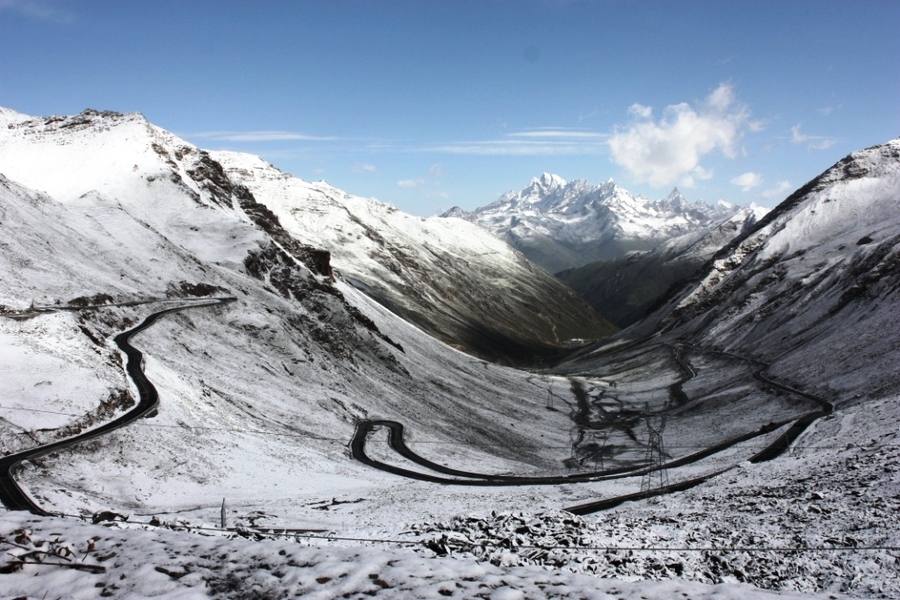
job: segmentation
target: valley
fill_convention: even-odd
[[[900,226],[894,210],[900,182],[900,143],[896,140],[852,154],[797,191],[767,215],[691,234],[669,248],[716,248],[686,281],[668,291],[648,315],[619,332],[569,289],[490,233],[456,218],[413,218],[376,201],[353,197],[322,183],[310,185],[248,155],[207,153],[137,115],[90,111],[71,117],[36,118],[3,109],[0,133],[0,274],[0,360],[0,476],[10,508],[83,519],[108,511],[130,517],[113,527],[217,530],[219,535],[276,536],[279,529],[295,544],[317,543],[295,532],[318,530],[339,549],[370,539],[412,546],[429,557],[456,554],[500,568],[544,566],[609,576],[702,583],[813,594],[891,595],[896,589],[898,457],[897,299]],[[516,519],[552,523],[565,510],[563,536],[583,531],[566,554],[524,552],[541,543],[516,531],[473,544],[471,517],[498,530]],[[25,522],[11,510],[3,519],[3,539]],[[8,472],[33,506],[9,499]],[[634,554],[660,547],[672,560]],[[567,187],[549,175],[533,185]]]

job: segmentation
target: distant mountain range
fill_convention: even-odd
[[[712,205],[701,202],[689,203],[677,188],[662,200],[649,200],[641,196],[636,197],[610,179],[599,186],[583,180],[568,182],[555,175],[545,173],[539,178],[534,178],[521,192],[510,191],[493,203],[470,212],[454,207],[442,215],[474,222],[505,240],[531,260],[551,273],[582,266],[598,260],[614,260],[632,251],[649,251],[671,238],[711,228],[741,212],[741,208],[721,200]]]

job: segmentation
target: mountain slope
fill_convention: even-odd
[[[701,202],[690,204],[676,188],[666,199],[656,201],[634,196],[610,180],[598,186],[579,180],[568,182],[555,175],[545,173],[518,192],[509,192],[493,203],[469,213],[458,208],[451,209],[443,216],[464,218],[480,225],[510,243],[534,262],[552,273],[600,260],[611,260],[633,250],[650,250],[664,240],[709,226],[736,213],[738,208],[721,201],[712,207]]]
[[[741,348],[758,356],[779,357],[779,372],[789,373],[831,393],[852,391],[857,396],[882,397],[900,390],[895,367],[900,356],[896,338],[896,317],[900,312],[900,222],[897,218],[897,199],[900,192],[900,140],[896,140],[851,154],[797,191],[750,229],[737,237],[717,254],[688,286],[670,298],[661,309],[626,335],[642,335],[659,327],[688,334],[724,349]],[[854,376],[861,363],[867,365],[865,377]],[[844,402],[852,401],[842,393],[838,397]]]
[[[648,252],[633,252],[615,260],[594,262],[580,267],[559,272],[555,275],[587,300],[589,304],[619,327],[624,328],[640,320],[669,289],[692,277],[715,253],[743,231],[754,224],[767,213],[766,209],[752,205],[741,209],[734,215],[713,226],[669,239]]]
[[[531,469],[560,466],[566,453],[540,447],[566,447],[565,416],[544,410],[548,385],[532,385],[528,374],[495,367],[441,345],[340,281],[332,281],[327,252],[299,243],[247,189],[232,182],[208,154],[149,124],[142,116],[89,111],[73,117],[33,118],[13,115],[0,131],[0,218],[2,275],[0,333],[4,339],[2,405],[3,450],[8,452],[87,428],[128,407],[130,387],[111,337],[153,311],[199,295],[232,294],[238,301],[223,307],[193,309],[166,317],[132,342],[144,352],[147,372],[164,402],[155,421],[111,435],[85,447],[42,460],[22,474],[33,495],[50,509],[93,510],[112,505],[153,510],[202,505],[211,487],[239,502],[257,502],[261,485],[285,487],[268,492],[266,506],[296,507],[359,485],[394,485],[391,478],[345,459],[344,450],[356,420],[370,416],[399,419],[437,439],[465,440],[472,447],[450,449],[451,455],[486,461],[486,469]],[[323,515],[308,507],[297,509],[316,521]],[[250,476],[261,467],[269,474],[261,480]],[[198,453],[198,432],[209,431]],[[483,452],[499,443],[500,454]],[[532,428],[550,432],[543,439]],[[316,482],[301,495],[295,490]],[[147,456],[146,448],[165,449]],[[47,420],[44,410],[60,414]]]
[[[532,265],[509,246],[473,224],[455,220],[413,217],[375,200],[352,196],[321,182],[311,184],[289,175],[251,155],[215,151],[211,156],[223,165],[228,176],[246,187],[275,214],[293,236],[330,252],[333,266],[350,281],[411,322],[445,342],[485,358],[518,363],[532,363],[541,359],[541,355],[568,347],[570,340],[600,339],[616,331],[565,285]]]

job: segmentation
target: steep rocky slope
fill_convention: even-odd
[[[404,318],[447,343],[474,354],[497,361],[532,364],[561,349],[610,335],[616,330],[567,287],[532,264],[505,243],[475,225],[455,219],[421,218],[405,214],[384,203],[347,194],[323,182],[309,183],[282,172],[253,155],[217,151],[211,155],[224,166],[229,178],[247,187],[258,201],[269,207],[294,237],[330,251],[333,265],[342,276]]]

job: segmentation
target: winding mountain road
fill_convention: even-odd
[[[504,486],[547,485],[599,481],[641,476],[654,471],[652,467],[635,468],[627,467],[569,475],[534,477],[483,474],[446,467],[420,456],[407,446],[403,438],[404,427],[400,422],[388,420],[364,420],[359,422],[349,446],[353,459],[372,467],[407,478],[447,485],[474,486]],[[786,451],[790,445],[814,420],[831,412],[832,404],[817,396],[775,381],[762,373],[770,365],[731,353],[703,349],[681,342],[667,344],[672,348],[676,361],[686,376],[669,388],[677,406],[689,401],[680,386],[696,375],[696,371],[684,357],[684,349],[715,354],[758,365],[751,376],[764,384],[818,403],[821,408],[797,418],[770,424],[778,428],[794,421],[788,430],[748,460],[755,463],[771,460]],[[611,508],[625,502],[688,489],[731,469],[728,467],[703,476],[654,489],[585,503],[564,509],[575,514],[587,514]],[[412,470],[372,458],[365,452],[368,436],[378,428],[387,428],[388,442],[392,450],[407,460],[439,475]],[[736,445],[769,433],[770,427],[762,429],[724,440],[695,453],[668,462],[656,468],[669,469],[693,463]]]
[[[195,302],[170,308],[151,314],[139,325],[115,336],[114,341],[127,358],[125,370],[136,386],[138,393],[138,402],[130,411],[96,428],[73,437],[23,451],[0,458],[0,501],[8,510],[21,510],[44,516],[51,514],[35,503],[18,485],[11,473],[21,462],[95,438],[123,427],[143,417],[151,415],[158,407],[158,392],[143,372],[143,354],[128,343],[131,337],[153,325],[159,318],[167,314],[192,308],[210,307],[235,301],[234,297],[228,297]]]

